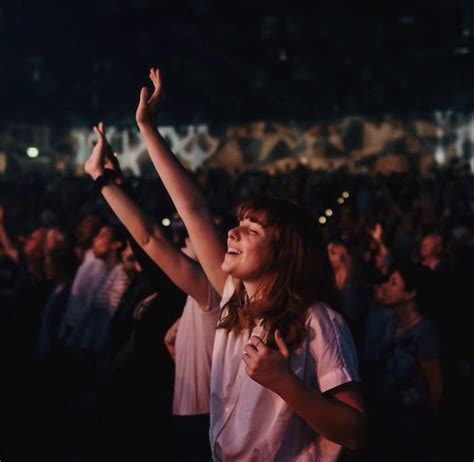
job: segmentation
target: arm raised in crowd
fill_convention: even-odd
[[[101,189],[101,193],[115,214],[138,244],[180,289],[194,298],[202,306],[207,306],[208,300],[208,284],[206,276],[198,264],[183,253],[169,242],[159,226],[151,220],[143,211],[126,193],[119,185],[112,181],[107,181]],[[100,123],[94,129],[98,136],[98,140],[84,166],[86,172],[95,180],[105,173],[105,166],[108,157],[113,156],[111,148],[106,139],[104,124]]]
[[[159,70],[151,68],[150,77],[154,86],[154,90],[150,98],[146,86],[141,89],[139,104],[136,113],[136,120],[141,133],[147,145],[150,157],[158,173],[187,229],[199,260],[211,283],[219,294],[222,294],[227,275],[220,269],[225,253],[225,248],[219,236],[203,195],[190,176],[171,151],[157,130],[156,125],[157,104],[162,88]]]
[[[5,228],[4,222],[4,218],[5,214],[4,211],[3,206],[0,205],[0,244],[6,253],[15,263],[19,263],[19,253],[13,244]]]

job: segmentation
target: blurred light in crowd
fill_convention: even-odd
[[[333,215],[333,211],[331,209],[327,209],[325,212],[325,215],[329,217]]]
[[[319,223],[321,224],[325,224],[327,220],[326,217],[322,216],[320,216],[319,219]]]
[[[301,164],[305,164],[304,165],[308,164],[308,157],[304,156],[303,155],[300,159]]]
[[[166,227],[170,226],[171,222],[169,218],[164,218],[162,221],[162,225]]]
[[[287,61],[288,57],[286,52],[283,48],[279,53],[279,57],[280,61],[284,62]]]
[[[339,204],[343,204],[344,203],[344,199],[341,197],[340,196],[337,200],[337,201]]]
[[[471,30],[468,28],[464,28],[462,32],[462,34],[464,37],[468,37],[471,33]]]
[[[345,199],[349,198],[350,195],[349,192],[345,191],[342,193],[342,197]]]
[[[456,47],[458,48],[454,48],[453,53],[459,55],[466,55],[470,53],[470,49],[467,47]]]
[[[5,173],[7,165],[7,157],[5,153],[6,152],[0,152],[0,174],[1,174]]]
[[[436,147],[435,149],[434,156],[435,161],[438,165],[442,165],[444,164],[446,159],[446,154],[443,146],[440,142]]]
[[[39,153],[39,150],[35,147],[28,147],[26,151],[28,157],[33,158],[34,158],[38,157]]]
[[[400,23],[403,24],[415,24],[416,22],[415,18],[412,16],[407,15],[400,18]]]

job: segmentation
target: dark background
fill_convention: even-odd
[[[218,122],[227,123],[264,119],[300,121],[354,114],[415,113],[437,109],[472,110],[474,106],[473,74],[474,32],[474,2],[465,0],[395,1],[319,1],[242,0],[238,2],[202,0],[83,0],[79,1],[41,0],[0,0],[0,122],[41,123],[90,123],[102,118],[121,124],[129,124],[132,120],[140,86],[146,82],[149,67],[156,64],[162,68],[165,80],[164,123]]]

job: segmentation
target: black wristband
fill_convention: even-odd
[[[93,183],[93,188],[96,194],[101,194],[101,191],[103,187],[109,184],[115,183],[115,179],[119,176],[118,175],[114,170],[108,169],[104,169],[104,172],[95,179]]]

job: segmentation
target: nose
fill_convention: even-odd
[[[238,240],[240,236],[240,232],[239,227],[235,227],[231,229],[230,229],[228,233],[228,238],[232,240]]]

